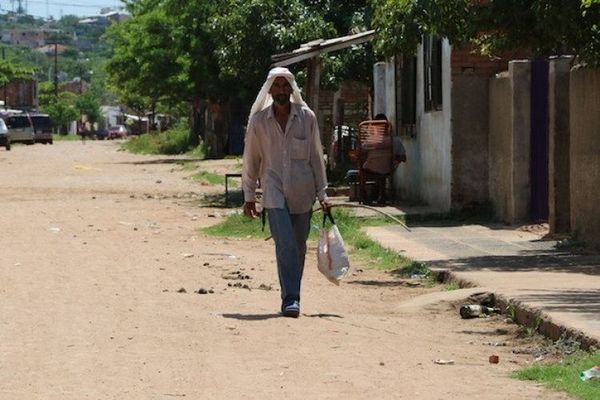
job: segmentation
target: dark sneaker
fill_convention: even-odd
[[[291,303],[282,307],[282,313],[284,317],[298,318],[300,313],[300,307],[298,301],[295,301]]]

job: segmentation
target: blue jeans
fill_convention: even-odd
[[[282,306],[290,305],[294,300],[300,302],[300,291],[307,247],[306,242],[309,234],[310,226],[310,222],[312,211],[301,214],[290,214],[289,210],[286,203],[285,208],[271,208],[267,209],[267,214],[271,233],[275,243],[278,273],[281,289]]]

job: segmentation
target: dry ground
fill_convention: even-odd
[[[513,354],[510,350],[528,345],[514,338],[515,327],[497,318],[462,321],[448,299],[467,295],[460,292],[440,292],[439,288],[408,287],[392,275],[355,265],[352,277],[339,288],[329,283],[316,271],[314,245],[309,252],[303,291],[302,316],[296,320],[282,318],[277,314],[279,303],[272,242],[204,237],[197,228],[217,222],[213,209],[198,207],[191,196],[203,193],[223,193],[223,187],[202,186],[188,179],[192,172],[172,163],[168,157],[138,156],[119,151],[117,142],[74,142],[57,142],[52,146],[14,146],[11,152],[0,151],[0,245],[3,251],[0,267],[0,399],[281,399],[566,399],[562,394],[551,393],[533,383],[508,379],[510,371],[534,361],[534,355]],[[208,161],[199,163],[202,168],[219,172],[235,169],[235,161]],[[488,356],[493,353],[500,355],[500,364],[488,364]],[[482,342],[508,342],[506,347],[488,347]],[[436,365],[435,359],[455,360],[454,365]],[[225,279],[244,274],[251,279]],[[249,289],[234,287],[235,283],[247,284]],[[197,294],[200,288],[214,293]]]

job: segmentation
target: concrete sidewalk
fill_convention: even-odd
[[[450,279],[493,293],[501,306],[513,305],[520,322],[530,324],[540,323],[539,331],[554,340],[565,333],[578,339],[584,348],[600,344],[600,254],[579,254],[557,249],[555,241],[543,240],[540,233],[511,229],[501,226],[464,225],[448,227],[411,227],[411,233],[399,226],[369,227],[367,234],[384,246],[399,252],[411,259],[424,262],[434,271],[447,273]]]

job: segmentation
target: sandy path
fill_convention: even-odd
[[[197,229],[217,221],[207,215],[214,211],[194,205],[188,197],[203,192],[222,193],[223,187],[202,186],[189,180],[190,172],[152,156],[137,156],[118,151],[116,142],[57,142],[52,146],[14,146],[11,152],[0,151],[0,227],[1,260],[0,267],[0,297],[2,313],[0,324],[0,399],[296,399],[565,399],[563,395],[550,393],[532,383],[511,380],[506,374],[534,357],[511,354],[512,346],[497,349],[502,363],[491,366],[487,360],[493,350],[480,342],[513,339],[495,330],[514,328],[497,320],[461,320],[446,301],[417,308],[405,307],[406,301],[423,295],[434,296],[439,289],[408,288],[388,274],[369,270],[357,272],[341,288],[330,284],[316,272],[314,247],[310,249],[304,286],[301,318],[295,321],[277,316],[279,303],[272,242],[204,237]],[[202,168],[221,172],[236,167],[235,160],[202,162]],[[238,270],[252,278],[243,281],[251,290],[227,286],[238,281],[222,278]],[[456,365],[439,366],[432,361],[440,358],[456,360]],[[202,295],[193,292],[201,288],[215,292]],[[261,284],[275,288],[271,291],[257,289]]]

